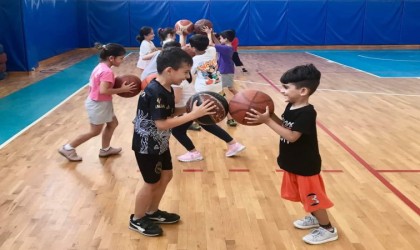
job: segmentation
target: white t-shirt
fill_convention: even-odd
[[[140,78],[142,81],[148,76],[151,74],[157,73],[157,61],[156,63],[157,58],[160,53],[160,51],[159,51],[150,59],[147,65],[144,69],[142,73]]]
[[[138,68],[145,69],[145,68],[150,61],[150,59],[148,60],[143,60],[143,57],[148,54],[155,50],[156,48],[152,41],[148,41],[144,40],[141,43],[139,53],[139,59],[137,65]]]
[[[206,50],[204,54],[200,55],[193,56],[193,64],[191,72],[194,76],[196,73],[196,78],[194,83],[196,92],[209,91],[218,93],[222,92],[223,87],[222,86],[222,79],[218,70],[217,57],[217,53],[215,47],[209,46]]]

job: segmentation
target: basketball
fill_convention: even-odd
[[[246,112],[249,112],[252,108],[263,114],[266,110],[266,106],[268,106],[270,114],[274,114],[274,105],[273,101],[270,96],[258,90],[249,89],[236,93],[229,103],[229,112],[233,119],[239,123],[245,125],[253,126],[258,124],[248,124],[248,120],[243,119],[246,117]]]
[[[180,29],[183,33],[183,34],[187,35],[193,32],[194,30],[194,24],[189,20],[184,19],[177,21],[175,24],[175,30],[176,30]]]
[[[151,81],[157,77],[157,74],[155,73],[153,73],[149,75],[142,81],[141,85],[141,89],[144,90]]]
[[[207,100],[213,101],[215,105],[215,109],[214,110],[216,113],[212,115],[208,115],[198,118],[196,121],[201,124],[208,125],[215,124],[223,120],[227,116],[228,108],[228,103],[225,98],[221,95],[217,93],[208,91],[203,91],[205,92],[200,92],[195,94],[189,98],[186,104],[186,109],[188,113],[192,110],[194,102],[197,101],[197,105],[200,105]]]
[[[205,25],[206,26],[210,28],[213,28],[213,25],[211,21],[207,19],[201,19],[196,22],[195,21],[194,28],[194,32],[198,34],[202,34],[206,35],[206,33],[202,31],[202,29]]]
[[[136,96],[136,95],[140,93],[141,89],[141,83],[142,85],[140,78],[134,75],[121,75],[123,76],[118,76],[115,78],[115,82],[113,88],[120,88],[124,82],[130,83],[134,82],[136,85],[136,89],[132,92],[130,92],[118,93],[119,96],[127,98]]]

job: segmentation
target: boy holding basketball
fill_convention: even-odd
[[[283,74],[280,80],[283,85],[282,92],[286,99],[287,105],[281,119],[274,115],[270,116],[268,106],[265,113],[260,113],[254,109],[247,113],[246,119],[251,123],[264,123],[281,136],[280,141],[280,153],[277,159],[278,164],[284,172],[281,190],[281,194],[282,198],[296,202],[301,202],[309,215],[293,223],[296,228],[301,229],[317,228],[310,233],[302,238],[307,244],[321,244],[339,239],[338,238],[337,229],[331,225],[326,209],[330,208],[334,205],[329,199],[325,191],[323,180],[320,174],[321,168],[321,158],[319,152],[316,125],[316,112],[313,106],[309,102],[309,98],[316,90],[320,81],[321,74],[313,64],[296,66]]]
[[[159,204],[165,192],[166,188],[173,176],[171,156],[169,146],[170,129],[208,114],[214,114],[213,110],[214,106],[209,100],[198,107],[195,103],[191,112],[180,116],[176,116],[185,112],[185,108],[175,108],[174,93],[171,84],[178,85],[189,76],[192,63],[191,57],[183,49],[174,47],[161,51],[157,59],[157,77],[151,81],[139,97],[134,129],[132,149],[134,150],[135,155],[139,168],[144,180],[144,184],[137,194],[135,202],[135,211],[130,217],[129,224],[129,228],[142,234],[148,236],[155,236],[162,235],[163,231],[156,223],[175,223],[180,220],[180,216],[174,213],[170,213],[159,210]]]

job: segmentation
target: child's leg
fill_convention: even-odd
[[[80,135],[73,140],[68,143],[71,147],[75,148],[92,138],[99,135],[101,133],[103,126],[103,124],[98,125],[92,124],[90,124],[90,128],[89,132],[84,134]]]
[[[173,176],[173,171],[171,170],[162,170],[161,174],[161,178],[158,183],[159,184],[154,193],[150,206],[146,212],[150,212],[152,213],[158,210],[160,202],[166,190],[166,188]]]
[[[110,142],[113,134],[115,130],[118,125],[118,121],[115,115],[113,117],[112,121],[107,123],[105,128],[102,134],[102,148],[107,148],[110,146]]]
[[[332,227],[329,219],[327,211],[325,209],[321,209],[316,211],[315,211],[311,213],[312,215],[316,217],[318,221],[320,226],[325,228],[327,229]]]
[[[176,127],[172,129],[172,134],[181,144],[185,148],[189,151],[191,151],[195,150],[195,147],[191,139],[188,137],[187,132],[188,128],[193,122],[191,121]]]
[[[136,196],[134,213],[136,220],[145,216],[147,211],[149,211],[154,197],[157,193],[157,191],[159,188],[159,182],[155,183],[147,183],[145,182],[142,187],[138,192]]]

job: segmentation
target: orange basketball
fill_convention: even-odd
[[[264,113],[268,105],[270,114],[274,113],[274,105],[273,101],[270,96],[258,90],[249,89],[236,93],[229,103],[229,112],[234,120],[241,124],[252,126],[260,124],[249,124],[247,120],[243,119],[246,117],[246,112],[248,112],[252,109],[254,109],[261,113]]]
[[[143,91],[151,81],[157,77],[157,74],[155,73],[153,73],[149,75],[142,81],[141,88]]]
[[[207,19],[201,19],[196,22],[195,21],[194,28],[194,32],[198,34],[202,34],[206,35],[206,33],[202,31],[202,29],[205,25],[206,26],[210,28],[213,28],[213,25],[211,21]]]
[[[194,24],[189,20],[184,19],[177,21],[175,24],[175,30],[177,30],[179,29],[183,31],[183,34],[187,35],[193,32],[194,30]]]
[[[119,96],[128,98],[129,97],[133,97],[140,93],[141,89],[142,82],[141,82],[140,78],[134,75],[123,75],[115,78],[115,82],[113,88],[120,88],[124,82],[129,83],[130,83],[134,82],[136,85],[135,91],[131,92],[118,93]]]
[[[199,92],[191,96],[188,100],[186,104],[186,111],[190,113],[193,108],[193,105],[196,100],[198,105],[200,105],[207,100],[211,100],[215,106],[214,110],[216,114],[208,115],[204,116],[197,119],[196,121],[201,124],[208,125],[215,124],[223,120],[227,116],[228,108],[228,103],[225,98],[221,95],[217,93],[208,91],[202,91],[204,92]]]

